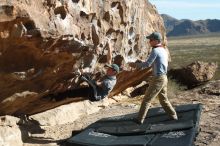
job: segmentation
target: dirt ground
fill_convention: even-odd
[[[101,118],[127,114],[137,112],[139,108],[140,102],[141,97],[137,97],[139,98],[127,99],[119,102],[107,107],[105,107],[97,113],[89,115],[82,117],[78,120],[73,123],[52,127],[42,127],[45,131],[44,133],[40,134],[33,135],[28,139],[25,140],[24,146],[55,146],[59,145],[64,146],[65,144],[65,140],[71,137],[72,132],[77,133],[92,123],[93,123]],[[201,87],[196,89],[181,92],[171,99],[170,100],[173,105],[187,104],[196,103],[203,103],[203,108],[200,122],[200,126],[201,130],[199,134],[196,139],[195,144],[197,146],[220,146],[220,99],[219,91],[220,79],[214,89],[219,93],[213,95],[205,93],[201,93]],[[153,103],[152,107],[160,106],[156,99]]]

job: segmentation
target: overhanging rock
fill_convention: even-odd
[[[10,114],[11,115],[32,114],[44,111],[69,102],[77,102],[77,100],[67,100],[60,102],[52,102],[48,99],[42,98],[45,94],[58,92],[73,88],[75,75],[73,72],[77,70],[81,64],[84,67],[89,67],[91,72],[95,75],[98,75],[103,72],[103,67],[106,62],[107,47],[106,43],[109,37],[115,41],[114,46],[113,61],[118,64],[123,64],[124,62],[133,61],[146,58],[149,52],[147,43],[145,41],[144,37],[154,31],[158,31],[162,33],[164,41],[166,40],[163,22],[155,7],[145,0],[122,0],[118,1],[112,0],[105,1],[95,0],[73,1],[74,0],[43,0],[39,1],[33,0],[6,0],[0,2],[0,90],[0,115]],[[119,76],[119,80],[123,80],[126,85],[132,85],[132,82],[124,79],[126,74],[122,72]],[[125,89],[117,84],[111,96]],[[142,75],[142,72],[136,72],[136,76]],[[134,81],[135,76],[130,80]],[[97,76],[97,80],[101,77]]]

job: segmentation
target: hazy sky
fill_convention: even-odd
[[[220,19],[220,0],[149,0],[152,4],[156,6],[160,14],[167,14],[175,18],[180,19],[190,19],[195,20],[214,19]]]

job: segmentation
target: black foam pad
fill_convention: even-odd
[[[120,116],[106,118],[98,121],[94,123],[89,126],[83,131],[67,140],[67,144],[73,146],[192,146],[195,138],[198,132],[200,116],[201,115],[202,105],[200,104],[190,104],[188,105],[182,105],[175,108],[178,116],[178,120],[173,120],[166,114],[162,108],[154,108],[150,109],[148,115],[145,120],[143,124],[139,125],[134,120],[137,115],[137,113]]]

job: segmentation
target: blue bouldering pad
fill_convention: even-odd
[[[163,108],[151,108],[149,111],[144,123],[140,125],[136,123],[134,119],[137,115],[137,113],[107,118],[104,118],[92,124],[80,133],[71,137],[67,141],[67,146],[165,146],[163,145],[172,146],[192,146],[195,138],[198,133],[200,116],[201,115],[202,105],[200,104],[189,104],[183,105],[175,107],[178,115],[178,120],[174,120],[170,119],[168,115],[164,112]]]

